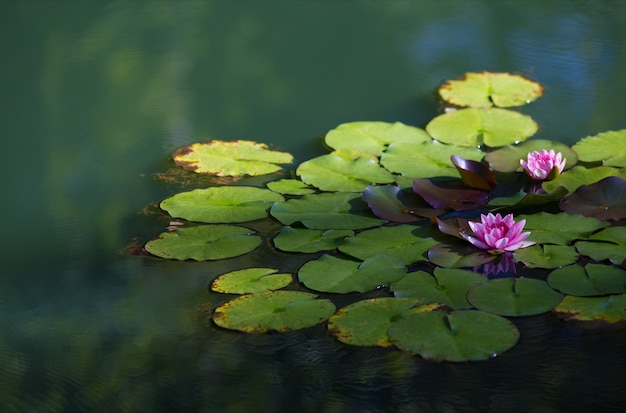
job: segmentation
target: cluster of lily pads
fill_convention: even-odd
[[[146,252],[159,257],[178,260],[218,260],[250,253],[261,245],[264,239],[245,223],[266,219],[281,225],[271,236],[274,249],[303,258],[297,274],[281,273],[275,268],[243,268],[219,276],[212,282],[211,291],[238,295],[215,309],[211,319],[220,327],[251,333],[295,330],[326,322],[329,330],[339,341],[356,346],[393,346],[428,359],[458,361],[489,359],[515,346],[520,336],[513,318],[551,312],[563,318],[593,325],[617,325],[626,319],[626,130],[610,131],[583,138],[571,147],[551,140],[528,139],[539,130],[535,120],[515,109],[542,96],[542,86],[524,77],[506,73],[481,72],[443,83],[438,92],[446,108],[423,129],[396,122],[353,122],[340,125],[326,134],[323,141],[332,151],[299,164],[289,179],[278,174],[294,162],[291,155],[251,141],[212,141],[185,146],[173,154],[177,165],[201,174],[232,178],[230,183],[178,193],[161,202],[160,207],[176,220],[169,229],[145,245]],[[262,187],[248,186],[238,177],[268,175],[275,178]],[[349,297],[352,303],[337,309],[338,295]]]

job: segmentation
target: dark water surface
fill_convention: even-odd
[[[264,264],[294,272],[300,263],[288,255],[270,263],[262,251],[222,262],[176,262],[119,254],[133,239],[146,240],[162,232],[168,221],[139,211],[182,189],[154,179],[153,174],[173,167],[168,155],[180,146],[210,138],[257,140],[295,154],[298,163],[324,152],[319,137],[342,122],[362,120],[400,121],[422,127],[439,111],[433,92],[441,82],[469,71],[493,70],[522,73],[545,84],[545,97],[524,109],[543,127],[537,136],[571,143],[598,132],[626,128],[626,1],[599,1],[179,1],[4,1],[0,2],[0,131],[3,146],[2,231],[0,283],[0,412],[619,412],[626,406],[626,331],[592,331],[556,320],[551,314],[515,320],[523,336],[517,347],[489,362],[461,364],[428,362],[393,349],[355,348],[340,344],[320,326],[292,333],[248,336],[218,329],[202,319],[202,304],[211,309],[226,299],[206,290],[211,280],[226,271]]]

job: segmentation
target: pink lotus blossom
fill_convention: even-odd
[[[524,241],[530,234],[530,232],[521,232],[526,222],[522,220],[516,223],[513,218],[513,214],[508,214],[504,218],[498,213],[494,215],[490,213],[487,215],[481,214],[481,223],[469,221],[468,223],[475,236],[460,233],[463,237],[475,246],[493,253],[497,253],[505,251],[512,251],[535,244],[529,241]]]
[[[540,152],[534,151],[527,154],[527,161],[521,159],[520,163],[529,177],[535,180],[543,180],[552,179],[562,172],[565,165],[566,159],[562,157],[561,152],[557,153],[552,149],[548,151],[544,149]]]

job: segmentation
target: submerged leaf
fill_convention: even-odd
[[[538,83],[516,74],[491,72],[483,72],[479,73],[468,73],[460,79],[447,81],[439,89],[439,94],[444,101],[459,106],[486,107],[493,106],[504,107],[521,106],[532,102],[542,95],[543,87]]]
[[[505,352],[516,344],[520,335],[514,324],[502,317],[484,312],[472,310],[462,310],[449,313],[437,310],[429,312],[415,313],[406,316],[391,325],[388,334],[393,344],[401,349],[428,359],[457,362],[468,361],[487,360]]]
[[[329,299],[317,299],[315,294],[293,291],[264,291],[244,295],[227,302],[217,308],[213,316],[213,320],[218,326],[229,329],[237,330],[248,333],[262,333],[273,330],[281,332],[296,330],[312,326],[328,319],[336,310],[335,306]]]
[[[278,171],[283,168],[277,164],[290,164],[293,160],[292,154],[269,150],[267,145],[243,140],[227,141],[214,140],[202,143],[196,143],[180,148],[174,153],[173,158],[177,165],[195,172],[223,176],[263,175]]]

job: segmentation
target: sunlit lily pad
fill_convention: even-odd
[[[375,183],[389,183],[394,182],[395,178],[390,172],[380,166],[376,160],[368,157],[358,157],[355,159],[347,159],[341,156],[334,154],[329,154],[316,157],[299,165],[296,172],[303,182],[325,191],[361,192],[369,185]]]
[[[611,294],[616,294],[626,292],[626,271],[620,268],[599,264],[588,263],[585,267],[578,265],[573,265],[557,269],[550,273],[547,280],[551,287],[565,294],[577,296],[595,296]]]
[[[468,73],[461,79],[447,81],[439,89],[439,94],[444,101],[458,106],[487,107],[491,106],[508,107],[521,106],[532,102],[542,95],[543,87],[538,83],[519,75],[508,73],[483,72],[479,73]]]
[[[486,360],[501,354],[514,346],[518,341],[520,334],[514,324],[502,317],[484,312],[472,310],[463,310],[450,312],[434,311],[410,314],[393,323],[389,329],[388,335],[392,342],[401,349],[428,359],[456,362]]]
[[[538,126],[532,118],[514,111],[496,108],[483,109],[475,108],[467,108],[443,114],[435,118],[428,123],[426,129],[431,136],[441,142],[466,146],[476,147],[484,145],[491,147],[498,147],[523,141],[537,132]]]
[[[433,276],[424,271],[411,272],[401,279],[391,284],[391,289],[396,297],[415,297],[422,303],[441,303],[453,309],[461,309],[473,307],[466,299],[468,289],[477,284],[487,281],[487,278],[471,271],[457,269],[435,268]]]
[[[545,281],[528,278],[498,278],[482,283],[470,288],[467,298],[470,303],[480,310],[505,316],[527,316],[541,314],[550,311],[561,302],[563,295],[551,288]]]
[[[583,255],[590,257],[597,261],[609,260],[616,265],[621,265],[626,262],[626,226],[619,226],[615,227],[608,227],[597,233],[590,236],[588,241],[580,241],[575,244],[576,249]]]
[[[411,225],[398,225],[391,227],[381,227],[360,232],[357,236],[346,238],[339,247],[340,251],[361,260],[365,260],[379,254],[387,254],[409,264],[426,259],[426,253],[430,247],[440,242],[433,239],[431,231],[429,227],[419,227]]]
[[[610,176],[619,176],[626,179],[626,171],[622,169],[604,166],[589,168],[581,166],[576,166],[573,168],[564,172],[551,181],[546,181],[542,183],[542,188],[547,192],[551,192],[560,187],[564,187],[571,193],[580,187],[584,185],[592,184]]]
[[[281,195],[266,189],[243,186],[227,186],[200,189],[179,193],[161,202],[160,207],[166,211],[173,217],[181,218],[191,221],[210,223],[234,223],[251,221],[267,217],[270,208],[275,202],[284,200]]]
[[[544,212],[540,212],[532,215],[521,215],[517,216],[518,220],[525,219],[526,223],[523,230],[532,232],[528,239],[539,244],[550,243],[550,244],[567,245],[573,241],[579,239],[583,239],[590,235],[594,232],[608,226],[608,223],[593,218],[585,217],[580,215],[560,214],[552,214]]]
[[[242,331],[248,333],[262,333],[273,330],[281,332],[296,330],[312,326],[327,320],[336,310],[335,306],[329,299],[317,299],[315,294],[293,291],[265,291],[241,296],[223,304],[216,309],[212,320],[219,326],[224,328]]]
[[[288,273],[278,273],[278,269],[268,268],[249,268],[230,272],[221,275],[212,282],[211,286],[211,290],[222,293],[231,294],[244,294],[258,292],[268,290],[276,290],[284,287],[288,285],[292,282],[292,275]]]
[[[565,169],[569,169],[577,163],[578,158],[577,153],[568,146],[562,143],[549,140],[537,139],[532,139],[518,145],[508,145],[497,149],[486,154],[484,158],[489,164],[492,169],[501,172],[508,172],[521,171],[520,159],[526,160],[528,153],[535,151],[539,152],[544,149],[548,150],[553,149],[556,153],[560,152],[566,160]]]
[[[431,140],[430,136],[423,130],[412,126],[408,126],[399,122],[394,123],[378,122],[353,122],[340,125],[326,134],[325,139],[325,144],[336,150],[341,149],[350,149],[371,154],[379,157],[387,145],[396,142],[422,142]]]
[[[216,260],[233,257],[245,254],[254,250],[261,244],[261,237],[254,235],[254,231],[247,228],[229,225],[202,225],[186,228],[179,228],[174,231],[162,233],[159,237],[146,243],[145,248],[149,253],[163,258],[181,260],[193,259],[197,261]]]
[[[283,168],[279,164],[290,164],[293,160],[292,154],[269,150],[267,145],[254,142],[241,140],[233,141],[224,141],[214,140],[208,142],[192,144],[179,149],[174,153],[173,158],[178,165],[195,172],[223,176],[263,175],[278,171]]]
[[[455,268],[476,267],[491,261],[497,257],[472,246],[467,243],[457,243],[455,244],[441,243],[430,248],[427,253],[429,261],[434,264],[446,268]]]
[[[546,244],[542,245],[535,245],[514,251],[514,257],[516,261],[524,263],[527,267],[534,268],[544,268],[551,269],[574,263],[578,258],[579,254],[574,247],[565,245],[557,245]]]
[[[477,148],[468,148],[445,144],[433,141],[427,141],[425,142],[400,142],[392,144],[388,147],[382,155],[380,161],[383,166],[392,172],[401,174],[406,177],[415,178],[446,177],[459,177],[459,174],[451,160],[451,155],[456,155],[466,159],[479,161],[483,157],[484,153]]]
[[[303,195],[315,192],[315,189],[307,185],[303,182],[299,180],[295,179],[280,179],[282,180],[273,181],[266,184],[267,187],[272,191],[285,195]]]
[[[411,191],[411,193],[407,193],[395,185],[379,185],[375,186],[368,186],[363,193],[362,199],[376,216],[387,221],[399,223],[407,223],[416,221],[424,217],[428,218],[442,214],[446,211],[439,209],[434,209],[420,197]]]
[[[439,304],[421,305],[416,298],[395,298],[385,297],[359,301],[341,309],[329,319],[328,326],[329,331],[340,341],[347,344],[359,346],[376,346],[387,347],[392,345],[389,341],[387,333],[390,326],[405,315],[415,312],[431,311],[441,306]]]
[[[578,214],[603,220],[620,220],[626,218],[626,180],[615,176],[611,176],[592,184],[581,186],[573,193],[566,196],[563,201],[559,204],[560,208],[570,214]]]
[[[294,228],[287,226],[282,228],[280,232],[274,239],[274,245],[279,249],[284,251],[293,252],[311,253],[328,250],[336,249],[346,237],[354,236],[354,232],[350,230],[322,230],[303,228]]]
[[[626,167],[626,129],[603,132],[593,136],[589,136],[582,139],[572,146],[572,149],[576,151],[579,155],[580,160],[586,162],[602,161],[604,165],[609,166]]]
[[[620,294],[618,295],[611,295],[599,297],[588,297],[566,296],[563,300],[553,311],[558,315],[569,320],[574,320],[590,322],[613,323],[626,322],[626,294]]]
[[[382,285],[388,285],[404,276],[406,272],[404,262],[385,254],[372,257],[362,262],[341,258],[326,254],[316,260],[309,261],[300,268],[298,275],[301,282],[307,287],[316,291],[337,293],[362,292],[373,290]]]
[[[308,228],[325,230],[330,229],[359,229],[382,225],[384,221],[375,217],[369,209],[366,203],[362,201],[360,193],[349,193],[340,192],[334,193],[308,194],[299,199],[293,199],[283,202],[276,202],[269,212],[284,225],[291,225],[296,222],[300,222]]]

